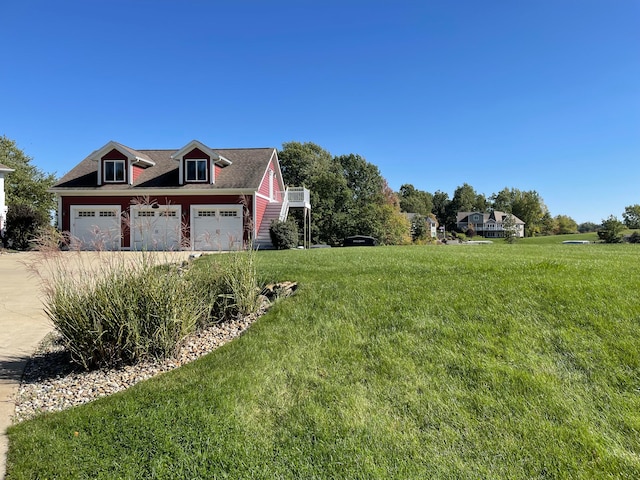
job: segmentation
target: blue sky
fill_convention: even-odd
[[[45,171],[63,174],[93,151],[112,139],[136,149],[179,148],[195,138],[214,148],[277,146],[289,141],[315,142],[335,155],[358,153],[377,166],[394,191],[407,182],[422,190],[452,192],[465,182],[488,196],[506,187],[538,191],[553,215],[569,215],[579,222],[601,220],[612,213],[620,218],[625,206],[640,202],[640,0],[501,0],[343,1],[69,0],[23,0],[7,2],[2,9],[3,27],[0,31],[0,133],[14,140]]]

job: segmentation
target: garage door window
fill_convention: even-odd
[[[214,210],[202,210],[198,211],[198,216],[201,217],[215,217],[216,215],[216,211]]]

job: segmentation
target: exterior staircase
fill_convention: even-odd
[[[273,244],[272,244],[269,231],[272,221],[280,219],[285,220],[288,212],[288,208],[284,213],[284,218],[282,218],[283,202],[274,202],[269,204],[268,204],[265,212],[264,217],[257,235],[254,241],[254,248],[264,250],[273,249]]]
[[[304,209],[305,215],[305,222],[304,229],[305,233],[304,247],[309,248],[311,243],[310,234],[310,211],[311,207],[310,200],[310,192],[306,188],[300,187],[288,187],[282,194],[283,202],[273,202],[268,204],[259,230],[254,241],[254,248],[264,250],[273,249],[269,231],[273,220],[285,221],[291,208],[300,208]]]

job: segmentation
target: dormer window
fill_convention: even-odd
[[[104,181],[112,183],[121,182],[125,181],[125,160],[104,160]]]
[[[208,159],[185,159],[186,173],[186,182],[207,182],[207,167]]]

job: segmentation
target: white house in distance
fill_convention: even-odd
[[[430,238],[437,238],[437,229],[438,225],[437,221],[429,216],[421,216],[425,219],[429,233]],[[413,224],[413,221],[418,214],[414,213],[405,213],[406,218]],[[412,233],[413,235],[413,230]]]
[[[8,209],[6,203],[5,191],[4,186],[4,179],[6,174],[15,171],[1,164],[0,165],[0,236],[3,235],[6,227],[5,223],[7,211]]]
[[[506,217],[511,214],[499,211],[493,211],[489,213],[479,212],[457,212],[456,225],[458,230],[465,231],[471,227],[477,234],[486,238],[497,238],[504,237],[504,228],[503,224]],[[514,218],[516,233],[516,237],[524,237],[524,232],[525,222],[513,215],[510,215]]]

